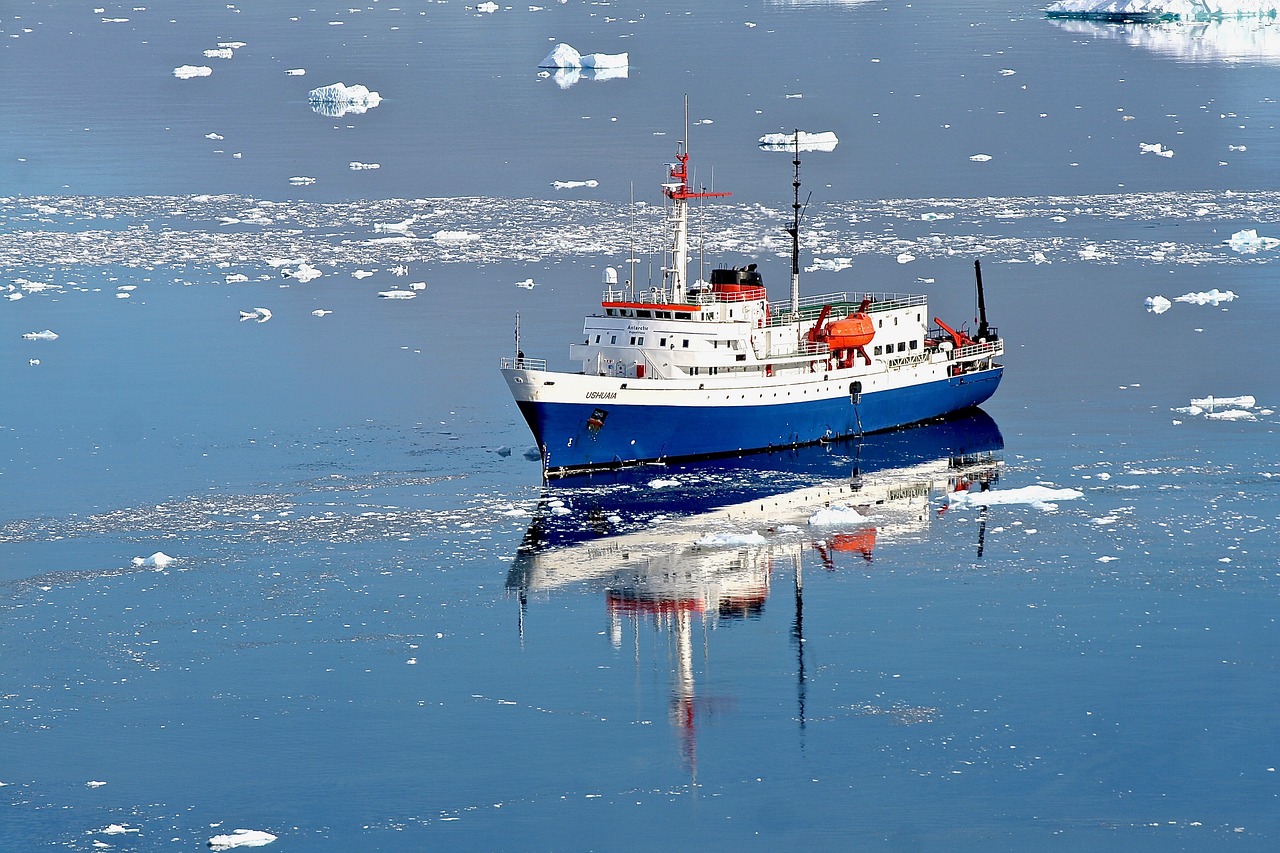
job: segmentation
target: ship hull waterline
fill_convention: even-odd
[[[580,402],[517,398],[517,404],[537,443],[547,478],[647,463],[707,459],[850,438],[938,419],[977,407],[993,395],[1002,377],[1003,365],[907,386],[860,393],[764,404],[709,399],[696,403],[663,405],[637,388],[635,404],[605,397]],[[503,370],[512,389],[540,384],[528,371]]]

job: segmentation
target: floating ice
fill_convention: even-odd
[[[308,99],[315,112],[332,117],[340,117],[349,113],[360,114],[379,105],[381,100],[379,93],[370,90],[361,83],[348,86],[340,82],[312,89],[308,94]]]
[[[351,161],[349,164],[349,168],[354,171],[371,170],[375,170],[380,169],[380,164],[376,163],[364,163],[357,161]]]
[[[783,133],[769,133],[759,138],[759,147],[768,150],[793,151],[797,150],[826,152],[834,150],[839,141],[835,133],[831,131],[813,132],[797,131],[789,134]]]
[[[1160,143],[1149,143],[1139,142],[1139,148],[1141,154],[1153,153],[1160,157],[1170,158],[1174,156],[1173,150],[1166,148]]]
[[[1200,21],[1233,17],[1275,16],[1277,9],[1275,0],[1058,0],[1044,10],[1049,17],[1071,17],[1107,20],[1179,20]]]
[[[986,162],[991,160],[993,156],[983,153],[972,155],[968,158],[972,161],[977,162]]]
[[[173,69],[173,76],[183,79],[188,79],[196,77],[203,77],[212,75],[212,69],[207,66],[200,66],[184,65]]]
[[[575,68],[598,69],[622,69],[629,67],[629,57],[628,53],[614,54],[599,53],[583,55],[570,45],[560,42],[539,64],[539,68],[560,68],[571,69]]]
[[[1144,303],[1150,313],[1163,314],[1171,307],[1171,302],[1163,296],[1158,295],[1153,297],[1147,297]]]
[[[950,506],[984,506],[1018,504],[1028,504],[1037,509],[1048,510],[1056,509],[1056,505],[1052,501],[1077,499],[1083,496],[1083,492],[1069,488],[1055,489],[1043,486],[1035,485],[1018,488],[982,491],[972,489],[950,493],[949,498]]]
[[[730,547],[762,545],[766,543],[765,537],[758,532],[744,533],[729,533],[725,532],[708,534],[696,540],[694,544],[704,547]]]
[[[553,181],[552,186],[556,189],[565,189],[585,187],[594,188],[598,186],[598,181],[593,179],[579,181]]]
[[[680,481],[672,479],[656,479],[649,482],[649,487],[655,489],[659,489],[671,486],[678,486]]]
[[[356,269],[358,270],[353,271],[352,276],[359,280],[373,275],[375,273],[361,269]]]
[[[292,271],[286,270],[282,271],[282,276],[296,278],[299,282],[304,283],[311,281],[323,275],[320,271],[304,261],[296,270]]]
[[[1216,306],[1223,302],[1233,301],[1237,295],[1231,291],[1219,291],[1216,287],[1209,291],[1190,293],[1175,297],[1174,301],[1202,305],[1206,304]]]
[[[334,313],[330,310],[324,309],[316,309],[311,312],[313,316],[319,317],[323,317],[329,314]]]
[[[1280,239],[1272,237],[1260,236],[1256,229],[1244,229],[1234,233],[1226,242],[1229,247],[1238,252],[1247,253],[1254,253],[1258,251],[1274,248],[1280,244]]]
[[[903,252],[897,255],[896,259],[899,264],[906,264],[916,260],[915,256],[907,252]]]
[[[162,552],[159,551],[146,558],[140,557],[134,557],[131,564],[136,567],[157,568],[165,568],[173,562],[174,558]]]
[[[489,1],[491,2],[484,2],[480,3],[475,7],[478,12],[490,14],[497,11],[500,8],[498,3]]]
[[[85,783],[85,786],[89,788],[96,788],[104,786],[108,783],[101,781],[92,780]]]
[[[418,220],[419,216],[415,215],[396,223],[378,223],[374,226],[375,232],[384,233],[389,233],[410,234],[411,226]]]
[[[832,272],[837,272],[852,267],[852,258],[844,257],[833,258],[829,260],[815,257],[813,264],[805,268],[805,272],[827,271]]]
[[[248,276],[241,273],[236,273],[234,274],[229,274],[225,276],[225,283],[229,284],[242,283],[248,282]]]
[[[522,455],[526,460],[533,461],[539,461],[541,458],[541,452],[537,446],[530,446],[523,451]]]
[[[836,526],[865,523],[870,519],[855,508],[841,505],[837,505],[818,510],[807,521],[812,526]]]
[[[471,232],[463,231],[439,230],[432,235],[435,242],[442,245],[447,244],[462,244],[471,242],[479,239],[479,236]]]
[[[27,340],[42,340],[49,341],[56,340],[60,335],[47,329],[39,332],[33,332],[25,333],[21,336]]]
[[[1211,420],[1246,421],[1255,421],[1258,417],[1249,410],[1257,407],[1256,399],[1251,394],[1232,397],[1211,397],[1192,399],[1189,407],[1174,408],[1174,411],[1186,414],[1201,416]],[[1263,413],[1269,413],[1269,409]]]
[[[297,186],[304,186],[313,184],[317,181],[314,177],[306,176],[294,176],[289,178],[289,184]]]
[[[533,278],[528,278],[524,280],[516,283],[516,287],[532,290],[537,285]]]
[[[306,70],[303,68],[298,68],[294,69],[287,69],[284,73],[288,76],[303,76],[306,74]]]
[[[218,48],[214,49],[207,49],[202,53],[206,58],[233,59],[233,51],[229,48]]]
[[[378,292],[378,296],[382,298],[393,299],[411,299],[416,298],[417,293],[407,290],[393,289],[393,290]]]
[[[131,828],[126,825],[116,824],[111,824],[99,831],[103,834],[112,835],[135,833],[139,833],[142,831],[138,828]]]
[[[266,322],[272,318],[272,313],[268,308],[259,307],[249,311],[240,310],[239,315],[240,321],[250,320],[254,320],[259,323]]]
[[[208,842],[210,848],[217,851],[226,850],[238,847],[262,847],[277,840],[277,836],[267,832],[258,830],[236,829],[233,833],[213,836]]]

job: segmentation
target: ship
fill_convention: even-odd
[[[616,270],[607,268],[600,309],[585,318],[582,341],[569,347],[576,370],[549,370],[545,359],[524,356],[517,317],[516,354],[500,358],[500,370],[536,442],[545,479],[608,468],[705,459],[843,440],[942,418],[977,407],[993,395],[1003,375],[1003,340],[987,320],[979,260],[974,260],[979,308],[976,328],[930,318],[927,296],[888,292],[846,291],[801,297],[799,284],[800,156],[795,150],[791,236],[791,286],[788,300],[770,301],[759,266],[749,263],[712,269],[708,280],[688,281],[690,255],[689,202],[731,195],[691,187],[687,143],[679,141],[662,190],[667,203],[664,223],[672,240],[664,258],[661,283],[643,289],[629,279],[618,285]]]

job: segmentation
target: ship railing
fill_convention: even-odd
[[[971,359],[993,354],[1000,348],[996,342],[986,341],[970,344],[956,349],[952,351],[951,356],[952,360],[964,360]]]
[[[502,357],[500,360],[500,369],[519,369],[541,371],[545,371],[547,367],[547,363],[545,359],[522,357]]]
[[[816,318],[824,306],[832,306],[829,319],[840,319],[854,312],[864,299],[871,299],[867,313],[873,313],[901,308],[927,305],[927,297],[919,294],[910,294],[846,291],[801,297],[798,304],[801,320]],[[770,301],[770,326],[793,322],[796,318],[792,315],[790,300]]]

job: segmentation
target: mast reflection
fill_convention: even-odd
[[[876,549],[903,536],[923,534],[947,505],[934,509],[934,500],[963,489],[986,489],[999,478],[1003,441],[995,421],[979,410],[965,417],[842,443],[716,462],[644,468],[551,482],[547,487],[508,576],[507,587],[519,600],[521,639],[527,602],[567,589],[597,589],[604,595],[611,643],[621,649],[630,628],[638,665],[644,625],[671,644],[669,715],[688,768],[697,773],[697,727],[719,711],[733,709],[735,700],[698,695],[696,653],[699,642],[704,665],[711,660],[711,632],[724,626],[758,620],[779,577],[794,581],[794,612],[789,639],[796,653],[796,709],[801,734],[806,724],[806,646],[803,591],[805,566],[827,572],[864,566],[874,560]],[[978,557],[985,530],[985,515],[979,520]]]

